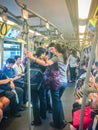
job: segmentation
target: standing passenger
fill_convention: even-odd
[[[44,60],[42,60],[33,56],[32,55],[30,52],[27,52],[26,55],[28,57],[37,63],[44,66],[47,66],[45,77],[45,81],[47,81],[49,87],[51,92],[52,100],[53,116],[53,122],[50,122],[51,127],[57,128],[60,129],[64,128],[66,125],[66,121],[64,119],[64,113],[62,105],[61,97],[67,85],[67,55],[66,50],[64,46],[64,45],[59,44],[55,44],[54,46],[49,48],[49,50],[54,54],[54,58],[53,56],[52,58],[48,60],[48,59],[45,55]],[[52,73],[49,75],[46,74],[50,71]]]
[[[34,119],[31,124],[32,125],[38,126],[42,124],[41,118],[44,119],[46,119],[46,91],[45,87],[43,83],[43,74],[45,70],[46,67],[45,67],[41,65],[40,65],[36,62],[31,61],[30,68],[30,77],[31,93],[31,100],[33,108],[33,115]],[[40,59],[42,59],[45,54],[45,49],[41,47],[40,47],[38,48],[37,48],[35,56],[39,58]],[[27,76],[26,74],[25,77],[26,82],[27,80]],[[27,74],[27,70],[26,73]]]
[[[77,59],[77,54],[76,50],[72,50],[72,52],[69,57],[69,63],[70,77],[70,81],[68,82],[74,82],[76,79],[76,73]]]

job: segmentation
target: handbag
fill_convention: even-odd
[[[60,88],[59,76],[58,63],[54,63],[53,65],[47,67],[44,74],[44,79],[46,87],[50,89],[57,90]]]

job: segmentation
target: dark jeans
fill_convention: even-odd
[[[23,104],[27,104],[25,103],[28,101],[27,94],[28,90],[27,87],[28,89],[27,84],[23,83],[15,82],[15,86],[16,86],[22,89],[23,91]]]
[[[15,89],[18,95],[19,100],[19,104],[17,104],[16,99],[15,93],[10,90],[5,91],[5,96],[10,99],[10,106],[11,114],[15,114],[21,106],[23,101],[23,90],[20,88],[15,87]]]
[[[52,110],[51,100],[50,95],[51,97],[50,93],[50,89],[46,88],[46,104],[47,110]]]
[[[61,97],[67,85],[67,83],[60,83],[60,87],[61,86],[59,90],[51,90],[52,102],[53,116],[53,121],[55,125],[55,126],[59,127],[63,125],[64,123],[64,113],[62,104]]]
[[[41,122],[41,117],[45,119],[46,117],[46,89],[44,87],[40,87],[40,89],[39,90],[35,89],[37,90],[32,89],[32,86],[31,89],[31,101],[33,106],[33,110],[34,122],[38,123]]]
[[[70,69],[70,80],[75,81],[76,79],[76,67],[72,67],[68,68]]]

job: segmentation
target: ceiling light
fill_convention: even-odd
[[[82,26],[79,26],[79,33],[84,33],[86,28],[86,25]]]
[[[84,38],[84,35],[79,35],[79,38],[82,39]]]
[[[91,0],[78,0],[78,14],[80,19],[87,19],[88,17],[89,12],[91,3]]]

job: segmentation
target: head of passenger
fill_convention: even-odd
[[[98,73],[95,77],[95,82],[98,83]]]
[[[42,59],[46,52],[46,51],[47,50],[42,47],[38,47],[36,51],[35,56],[41,59]]]
[[[71,54],[75,57],[77,57],[77,51],[74,49],[73,48]]]
[[[53,43],[50,43],[48,47],[50,52],[53,53],[55,53],[55,43],[51,42]]]
[[[17,56],[14,57],[15,61],[16,64],[19,65],[21,64],[21,57],[17,55]]]
[[[12,68],[15,63],[15,60],[12,58],[8,58],[6,61],[6,67],[10,69],[11,68]]]
[[[34,55],[36,55],[34,56],[40,59],[44,59],[43,58],[45,55],[46,51],[47,50],[42,47],[38,47]],[[32,67],[34,63],[34,61],[30,60],[30,64],[31,62],[30,66]]]
[[[62,54],[64,59],[64,63],[68,62],[67,61],[68,56],[66,48],[63,44],[58,43],[54,44],[52,47],[52,44],[50,48],[49,48],[53,54],[56,54],[54,55],[59,56],[61,54]]]
[[[96,61],[95,64],[95,69],[98,70],[98,61]]]

